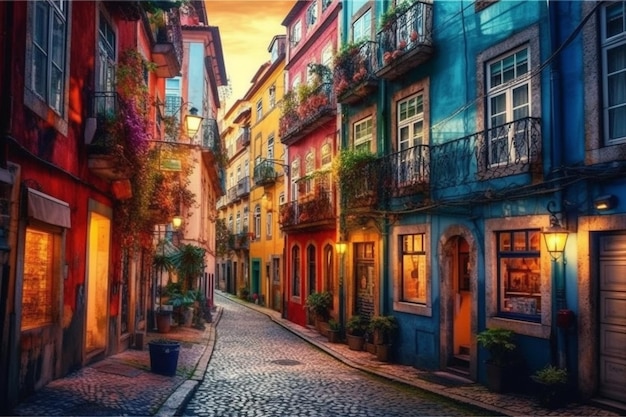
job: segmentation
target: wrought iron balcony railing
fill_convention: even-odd
[[[201,140],[201,147],[207,150],[212,151],[216,154],[219,154],[221,150],[220,142],[220,138],[217,121],[214,119],[210,118],[204,120],[203,133]]]
[[[377,68],[376,55],[377,50],[376,43],[370,41],[366,41],[348,48],[336,57],[334,71],[334,87],[338,102],[343,103],[355,103],[371,94],[377,88],[378,82],[378,78],[374,75]]]
[[[430,193],[448,188],[493,180],[513,175],[539,172],[541,167],[541,120],[537,118],[525,118],[437,145],[420,145],[378,158],[358,167],[359,172],[351,174],[349,184],[343,184],[340,177],[339,181],[344,206],[348,208],[372,208],[385,204],[393,197]],[[490,187],[498,187],[491,183]]]
[[[282,143],[289,145],[294,143],[301,138],[310,133],[325,123],[335,118],[336,112],[336,102],[332,84],[330,83],[322,83],[317,87],[305,98],[300,102],[295,104],[294,108],[284,111],[279,123],[279,131]]]
[[[238,200],[237,193],[237,186],[233,186],[228,189],[227,194],[229,204],[231,204]]]
[[[327,190],[323,190],[316,193],[314,197],[306,201],[293,201],[281,205],[279,215],[279,222],[283,229],[292,228],[318,227],[322,224],[330,224],[334,225],[335,221],[334,198],[333,193]]]
[[[396,15],[384,24],[381,30],[377,33],[376,40],[378,45],[377,68],[376,75],[381,78],[394,79],[402,75],[412,68],[416,67],[429,59],[433,55],[432,34],[432,3],[417,1],[406,7],[398,6]]]
[[[236,146],[238,151],[249,145],[251,140],[251,131],[249,127],[242,127],[236,140]]]
[[[253,172],[253,179],[256,186],[263,185],[273,184],[278,176],[277,170],[275,168],[275,162],[268,160],[263,160],[255,166]]]
[[[242,178],[237,182],[237,194],[236,194],[238,198],[241,198],[246,196],[249,195],[250,189],[250,180],[249,176],[246,176]]]
[[[120,115],[119,104],[119,98],[118,93],[111,91],[94,92],[91,97],[90,115],[91,123],[93,123],[92,129],[94,129],[93,138],[88,142],[90,153],[108,153],[111,147],[115,145],[118,141],[116,137],[112,135],[113,126],[116,122]]]

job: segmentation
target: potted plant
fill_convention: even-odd
[[[536,393],[539,405],[546,408],[553,409],[559,408],[565,405],[568,400],[568,373],[566,369],[562,369],[552,365],[548,365],[543,368],[536,371],[531,377],[536,386]]]
[[[394,316],[383,316],[379,315],[371,318],[369,324],[369,329],[373,336],[373,343],[376,347],[376,355],[378,360],[385,362],[389,361],[392,337],[397,329],[397,323]]]
[[[348,344],[349,349],[357,351],[362,351],[365,339],[365,332],[367,331],[368,323],[367,319],[365,317],[358,315],[354,315],[348,320],[346,324],[347,334],[346,336]]]
[[[328,322],[329,327],[328,334],[328,338],[329,342],[334,343],[339,343],[340,341],[341,331],[341,327],[339,322],[334,319],[330,319]]]
[[[328,292],[314,292],[309,294],[304,305],[317,321],[327,321],[329,316],[329,310],[331,303],[332,299],[332,295]]]
[[[519,362],[515,356],[516,346],[514,339],[515,335],[513,331],[500,328],[491,328],[483,331],[477,335],[477,342],[489,352],[489,358],[486,362],[487,380],[487,387],[491,390],[497,392],[505,392],[511,390],[515,378],[509,377],[519,370]]]
[[[188,290],[184,292],[175,292],[171,294],[169,299],[168,304],[172,305],[174,309],[178,311],[180,316],[182,316],[182,321],[185,326],[189,327],[192,325],[194,309],[195,302],[198,297],[198,292],[194,290]]]

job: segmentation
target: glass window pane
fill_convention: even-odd
[[[48,25],[48,18],[49,8],[45,2],[36,2],[35,16],[33,24],[34,34],[34,42],[43,49],[47,49]]]
[[[511,251],[511,238],[510,233],[506,232],[508,233],[500,233],[499,247],[500,251]]]
[[[46,62],[47,62],[45,54],[41,51],[35,47],[34,51],[33,68],[32,67],[33,87],[34,91],[42,97],[46,97],[46,89],[47,79]]]
[[[624,7],[625,7],[623,2],[618,2],[606,8],[606,37],[611,37],[620,34],[625,31]]]

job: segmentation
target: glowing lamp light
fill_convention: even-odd
[[[172,227],[176,230],[180,228],[182,224],[182,217],[180,216],[174,216],[172,220]]]
[[[551,257],[555,260],[561,256],[565,250],[566,245],[569,233],[568,230],[564,229],[554,214],[551,215],[551,226],[542,231],[545,241],[547,249]]]
[[[345,254],[347,247],[347,246],[346,242],[340,241],[342,242],[338,242],[335,244],[337,253],[341,255]]]
[[[198,115],[198,108],[192,107],[189,112],[185,117],[185,126],[187,130],[189,137],[193,138],[196,134],[200,128],[200,126],[203,120],[203,117]]]

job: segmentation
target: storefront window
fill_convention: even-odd
[[[514,231],[498,232],[498,281],[499,291],[498,304],[499,316],[529,321],[540,322],[542,305],[541,288],[540,261],[540,243],[541,234],[539,230],[522,230]]]

